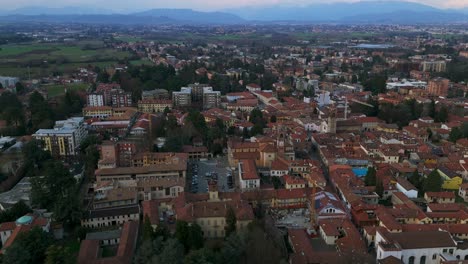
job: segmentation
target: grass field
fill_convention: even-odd
[[[46,88],[48,92],[48,96],[50,97],[54,97],[64,95],[65,93],[65,89],[69,91],[76,90],[86,90],[89,86],[88,84],[82,83],[74,83],[76,84],[56,85],[48,85],[43,87]]]
[[[144,39],[139,37],[124,35],[120,36],[115,37],[116,40],[120,40],[126,42],[134,42],[143,41]]]
[[[90,65],[103,67],[114,64],[118,61],[132,57],[130,53],[125,51],[120,51],[105,47],[102,41],[92,41],[82,41],[71,43],[42,43],[14,44],[4,45],[0,46],[0,75],[16,76],[23,78],[34,78],[50,74],[51,72],[58,71],[66,73],[76,70],[76,68]]]

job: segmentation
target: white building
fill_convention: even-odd
[[[92,93],[87,95],[87,105],[90,106],[104,106],[104,96],[105,95],[101,94]]]
[[[0,76],[0,83],[2,84],[3,88],[7,88],[13,86],[15,86],[19,81],[20,80],[16,77],[14,77]]]
[[[436,264],[440,263],[440,255],[453,255],[457,248],[457,244],[452,237],[449,232],[443,231],[416,231],[396,233],[391,233],[383,228],[378,228],[376,232],[377,261],[392,256],[400,260],[406,264],[417,264],[421,263],[428,264]]]
[[[419,197],[418,196],[418,191],[416,187],[412,185],[409,181],[403,178],[398,178],[397,181],[397,186],[396,184],[397,189],[410,199]]]
[[[239,161],[238,166],[238,173],[239,183],[241,190],[245,190],[258,189],[260,186],[260,179],[258,175],[256,166],[254,160],[248,160],[247,159]]]
[[[44,142],[44,149],[50,151],[53,156],[73,156],[77,154],[77,149],[83,140],[86,138],[87,134],[84,123],[84,117],[74,117],[66,120],[56,121],[55,125],[53,129],[39,129],[35,134],[31,135],[36,139]]]

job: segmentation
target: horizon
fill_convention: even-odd
[[[207,0],[176,0],[169,3],[155,3],[150,0],[139,0],[133,1],[130,7],[126,1],[118,0],[113,2],[113,8],[108,7],[104,1],[82,0],[62,0],[58,6],[48,0],[18,0],[13,3],[9,1],[0,0],[4,7],[4,11],[9,12],[19,9],[37,7],[54,9],[71,8],[94,9],[97,11],[106,11],[114,13],[129,13],[143,11],[151,9],[190,9],[203,12],[211,12],[216,11],[221,12],[225,12],[231,9],[253,8],[288,7],[297,7],[308,6],[318,4],[350,3],[363,2],[404,2],[421,4],[441,9],[460,9],[468,8],[468,2],[464,0],[452,0],[444,1],[441,6],[439,0],[412,0],[408,1],[392,0],[378,1],[360,0],[301,0],[297,1],[289,0],[241,0],[234,2]],[[141,8],[132,8],[135,6],[141,6]]]

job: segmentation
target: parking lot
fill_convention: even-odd
[[[208,192],[208,179],[218,183],[218,190],[224,192],[229,191],[233,191],[233,185],[232,181],[227,178],[232,177],[232,173],[228,166],[227,157],[222,157],[220,158],[216,158],[204,161],[191,162],[189,166],[191,178],[190,185],[191,183],[190,190],[195,193],[204,193]]]

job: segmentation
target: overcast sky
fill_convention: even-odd
[[[1,8],[12,9],[28,6],[65,7],[63,6],[81,6],[101,8],[112,10],[127,11],[143,10],[151,8],[190,8],[198,10],[220,10],[228,8],[254,6],[277,5],[304,5],[316,3],[343,2],[355,2],[360,0],[63,0],[59,1],[53,0],[0,0]],[[468,0],[409,0],[412,2],[417,2],[441,8],[453,8],[468,7]]]

